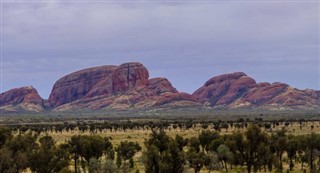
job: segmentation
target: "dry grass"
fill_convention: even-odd
[[[100,135],[103,137],[112,137],[112,142],[115,147],[122,141],[128,140],[129,141],[138,142],[144,150],[144,143],[145,139],[149,138],[151,130],[133,130],[119,131],[113,132],[115,131],[104,130],[106,131],[98,132],[95,134]],[[320,133],[320,122],[309,122],[302,124],[301,129],[299,123],[293,123],[287,126],[283,123],[273,129],[273,131],[283,128],[287,129],[288,134],[300,135],[305,134],[310,134],[311,132]],[[176,135],[180,135],[186,138],[197,137],[199,133],[203,130],[200,124],[195,127],[187,130],[177,128],[177,129],[170,128],[166,131],[169,136],[173,137]],[[67,141],[74,135],[89,135],[89,132],[81,133],[77,130],[68,132],[66,130],[61,133],[52,132],[46,133],[52,136],[58,144],[63,143]],[[131,171],[134,172],[138,169],[140,172],[144,172],[144,168],[141,160],[142,152],[140,152],[135,155],[134,159],[137,166]],[[228,172],[231,172],[229,173],[246,172],[246,167],[240,168],[239,167],[232,170]],[[228,128],[228,130],[222,129],[220,134],[229,134],[238,129],[232,128]],[[300,164],[296,163],[296,166],[293,172],[294,173],[302,172],[300,168]],[[204,168],[201,171],[201,173],[209,172]],[[288,169],[288,164],[284,163],[285,170]],[[191,169],[189,169],[185,172],[195,172]],[[211,130],[214,128],[210,126],[206,129]],[[311,129],[311,125],[313,125],[314,129]],[[220,171],[210,171],[216,173]],[[270,130],[266,132],[271,133]],[[40,135],[45,135],[44,133]]]
[[[107,130],[100,132],[95,133],[104,137],[112,137],[112,142],[116,147],[121,141],[125,141],[125,140],[137,142],[142,146],[145,139],[149,138],[151,130],[140,130],[112,131]],[[316,133],[320,133],[320,122],[307,122],[302,124],[301,129],[299,123],[292,123],[285,127],[284,123],[277,126],[271,131],[281,130],[281,128],[286,128],[288,134],[298,135],[309,134],[313,132]],[[196,127],[186,130],[177,128],[177,129],[170,128],[166,131],[169,136],[174,137],[175,135],[179,135],[185,138],[196,137],[202,130],[200,123]],[[71,136],[80,134],[81,135],[88,135],[91,133],[87,132],[82,133],[77,130],[73,131],[63,131],[62,133],[58,132],[52,132],[46,133],[52,136],[58,143],[62,143],[68,141],[71,137]],[[239,130],[234,128],[229,128],[227,130],[222,128],[220,134],[230,134],[234,131]],[[209,126],[206,130],[213,130],[213,126]],[[311,125],[313,125],[314,129],[311,129]],[[268,134],[272,132],[267,130]],[[44,135],[46,134],[41,134]]]

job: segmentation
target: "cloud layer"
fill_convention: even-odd
[[[255,78],[258,82],[263,81],[273,82],[280,81],[301,89],[307,88],[320,89],[319,44],[319,2],[238,2],[234,1],[226,2],[152,2],[145,1],[129,2],[55,2],[33,2],[23,3],[22,2],[2,2],[2,48],[3,52],[2,63],[2,92],[12,88],[28,85],[33,85],[43,97],[47,98],[55,81],[64,75],[77,70],[88,67],[109,64],[120,64],[125,62],[136,61],[142,62],[149,70],[151,77],[162,76],[167,77],[178,90],[191,93],[202,85],[207,80],[216,75],[237,71],[242,71]]]

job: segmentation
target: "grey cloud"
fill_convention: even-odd
[[[181,3],[161,2],[124,2],[116,3],[112,2],[98,3],[70,2],[59,2],[25,3],[4,3],[3,18],[3,90],[26,85],[33,83],[43,96],[47,97],[55,80],[67,73],[87,67],[106,64],[119,64],[129,61],[139,61],[143,63],[149,68],[151,76],[167,76],[179,90],[191,92],[202,85],[205,81],[214,75],[236,71],[243,71],[261,81],[272,81],[276,80],[288,83],[299,88],[310,88],[319,89],[319,15],[319,3],[285,2],[209,2],[205,3],[185,2]]]

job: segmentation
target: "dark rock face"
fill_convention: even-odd
[[[10,111],[15,111],[16,108],[20,106],[21,107],[22,106],[26,109],[32,111],[42,111],[43,109],[44,104],[44,100],[40,97],[37,91],[37,90],[32,87],[22,87],[20,88],[16,88],[0,94],[0,106],[2,110],[6,110],[7,109]]]
[[[312,108],[320,106],[319,95],[319,91],[309,90],[300,90],[293,88],[286,84],[282,83],[275,83],[271,84],[267,83],[256,83],[255,80],[249,77],[245,73],[239,72],[234,73],[226,74],[220,76],[214,77],[207,81],[204,86],[200,88],[192,94],[198,101],[206,105],[214,107],[219,106],[223,106],[231,108],[240,107],[264,107],[268,108],[279,107],[277,108],[286,107]]]

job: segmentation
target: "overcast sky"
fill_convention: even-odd
[[[273,1],[267,2],[250,1],[198,2],[150,2],[146,1],[128,2],[51,2],[16,2],[4,1],[2,5],[2,81],[1,92],[14,88],[25,86],[34,86],[43,98],[48,98],[54,82],[64,75],[88,67],[113,64],[118,65],[126,62],[137,61],[142,63],[148,68],[150,77],[167,77],[178,90],[191,93],[201,86],[211,77],[230,72],[241,71],[252,77],[258,82],[284,82],[300,89],[320,89],[319,36],[319,1],[299,2],[288,1],[280,2]]]

